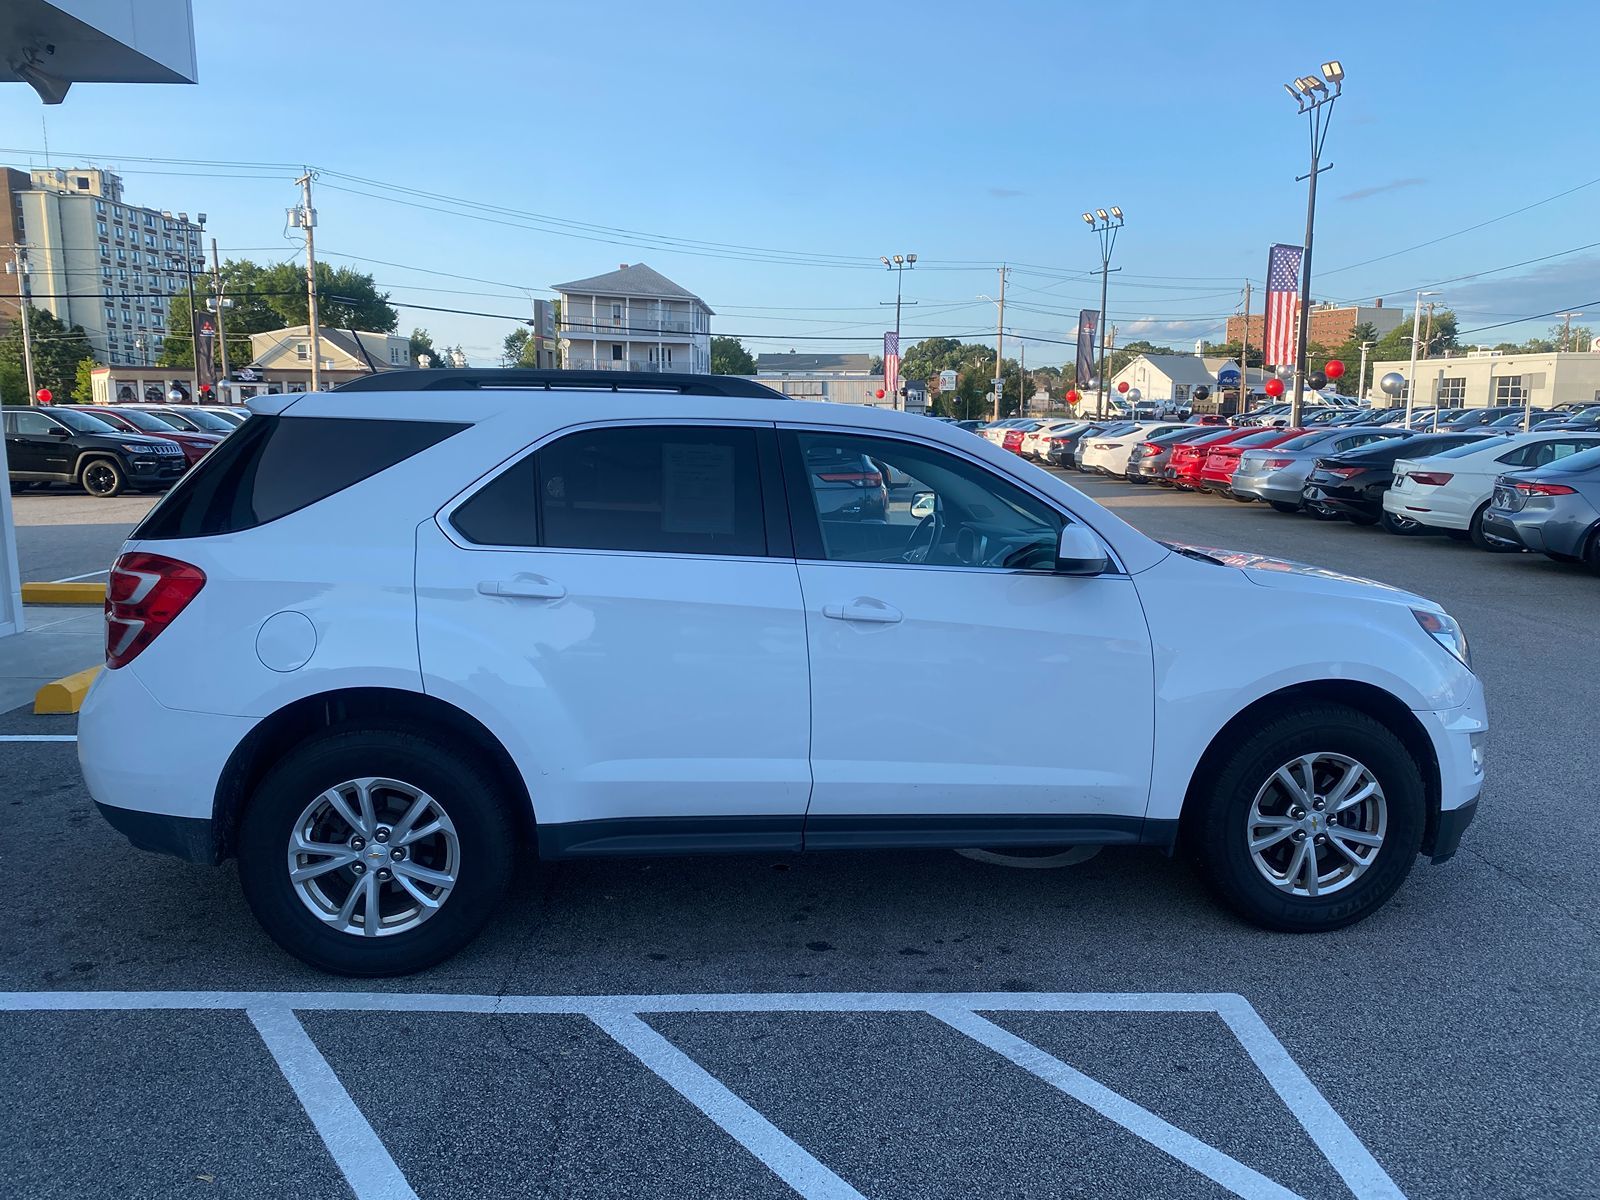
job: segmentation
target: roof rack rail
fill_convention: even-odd
[[[338,392],[367,392],[467,391],[493,389],[632,391],[672,392],[687,395],[784,399],[781,393],[749,379],[725,375],[514,368],[459,369],[437,368],[388,370],[350,380],[330,390]]]

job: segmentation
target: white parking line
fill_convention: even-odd
[[[55,742],[77,742],[77,735],[0,735],[0,743]]]
[[[359,1198],[414,1195],[385,1148],[295,1017],[294,1011],[448,1013],[486,1015],[577,1015],[589,1018],[807,1200],[861,1200],[857,1191],[640,1018],[649,1013],[920,1013],[933,1016],[1088,1106],[1092,1110],[1242,1197],[1293,1198],[1293,1192],[980,1015],[985,1012],[1186,1013],[1218,1015],[1300,1125],[1359,1200],[1405,1200],[1402,1193],[1243,996],[1224,993],[788,993],[592,996],[507,996],[338,992],[0,992],[0,1012],[169,1011],[185,1010],[244,1011],[252,1019]]]
[[[98,571],[51,581],[57,583],[75,582],[95,578],[99,576],[109,574],[109,569],[103,569]]]
[[[416,1195],[381,1141],[291,1010],[275,1006],[245,1009],[358,1200],[417,1200]]]
[[[806,1200],[865,1200],[864,1196],[811,1155],[675,1045],[635,1015],[616,1013],[591,1014],[591,1019],[707,1117],[736,1140]]]

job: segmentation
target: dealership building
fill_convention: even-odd
[[[1448,407],[1480,407],[1520,405],[1549,409],[1559,405],[1600,403],[1600,338],[1590,351],[1527,353],[1475,350],[1421,360],[1416,365],[1415,404]],[[1409,381],[1398,402],[1405,403],[1413,364],[1408,360],[1375,362],[1372,369],[1372,396],[1377,404],[1391,403],[1376,385],[1385,375],[1392,372]]]

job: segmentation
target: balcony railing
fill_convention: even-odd
[[[561,327],[561,334],[582,337],[652,337],[662,334],[691,335],[709,331],[697,328],[691,320],[661,319],[636,314],[629,318],[614,318],[602,315],[591,319],[578,315],[564,318]]]
[[[582,370],[657,373],[664,372],[678,373],[687,372],[691,369],[688,363],[662,363],[646,360],[621,360],[582,358],[575,357],[568,359],[565,365],[566,369]]]

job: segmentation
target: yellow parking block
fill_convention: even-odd
[[[84,605],[101,605],[106,599],[106,583],[81,582],[61,583],[37,582],[21,584],[23,604]]]
[[[103,667],[95,666],[44,685],[36,694],[33,710],[35,714],[67,714],[79,712],[89,689]]]

